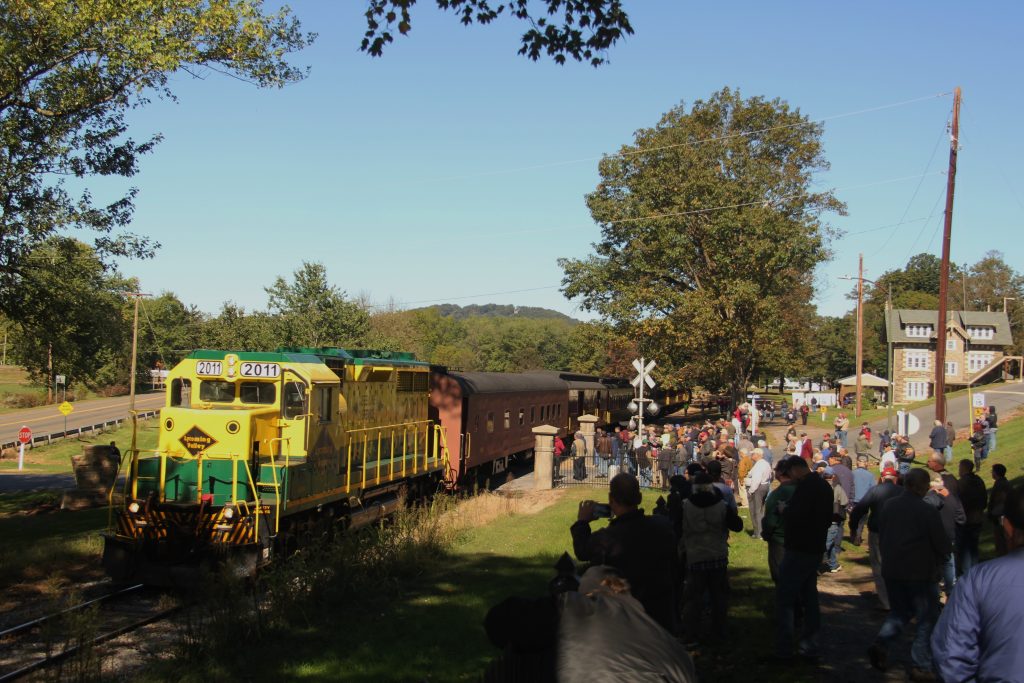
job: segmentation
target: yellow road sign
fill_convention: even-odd
[[[70,414],[74,410],[74,406],[68,401],[64,401],[59,407],[59,411],[66,416]]]

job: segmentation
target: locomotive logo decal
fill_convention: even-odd
[[[208,448],[217,443],[217,440],[202,430],[198,426],[194,426],[178,440],[193,456],[197,456]]]

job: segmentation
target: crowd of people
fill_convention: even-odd
[[[583,501],[570,531],[576,558],[617,577],[654,624],[690,649],[728,637],[729,535],[745,531],[738,507],[749,508],[748,533],[765,544],[767,569],[775,585],[774,659],[781,664],[820,657],[821,618],[817,581],[822,574],[840,572],[843,541],[861,546],[865,530],[878,608],[886,615],[868,655],[873,667],[887,669],[890,648],[909,623],[917,622],[911,654],[913,680],[1024,680],[1024,648],[1019,647],[1024,624],[1024,493],[1011,487],[1002,464],[992,465],[993,486],[989,490],[975,470],[995,448],[995,412],[970,429],[985,436],[983,456],[956,462],[956,477],[950,472],[954,432],[938,422],[929,437],[930,455],[922,462],[905,436],[883,432],[876,436],[865,423],[857,430],[853,456],[848,451],[849,420],[841,412],[833,422],[834,432],[815,440],[791,424],[778,454],[750,431],[749,406],[729,418],[688,425],[649,426],[641,435],[624,428],[596,435],[594,459],[603,476],[610,476],[607,511],[593,501]],[[979,565],[979,540],[985,523],[992,526],[998,559]],[[641,485],[668,490],[649,515],[641,507]],[[675,672],[693,670],[679,650],[661,650]],[[610,525],[595,532],[590,523],[610,512]]]

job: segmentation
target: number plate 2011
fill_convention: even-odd
[[[246,362],[241,362],[240,376],[245,377],[270,378],[275,378],[280,376],[280,365],[276,363]]]
[[[199,361],[196,366],[196,375],[219,376],[222,372],[222,361]]]

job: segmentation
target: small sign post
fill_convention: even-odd
[[[67,418],[70,413],[74,410],[73,404],[65,400],[61,404],[58,409],[64,416],[64,430],[65,436],[67,433]]]
[[[23,425],[19,431],[18,437],[19,443],[19,455],[18,470],[22,471],[24,467],[24,453],[25,445],[31,442],[32,438],[32,430],[27,426]]]

